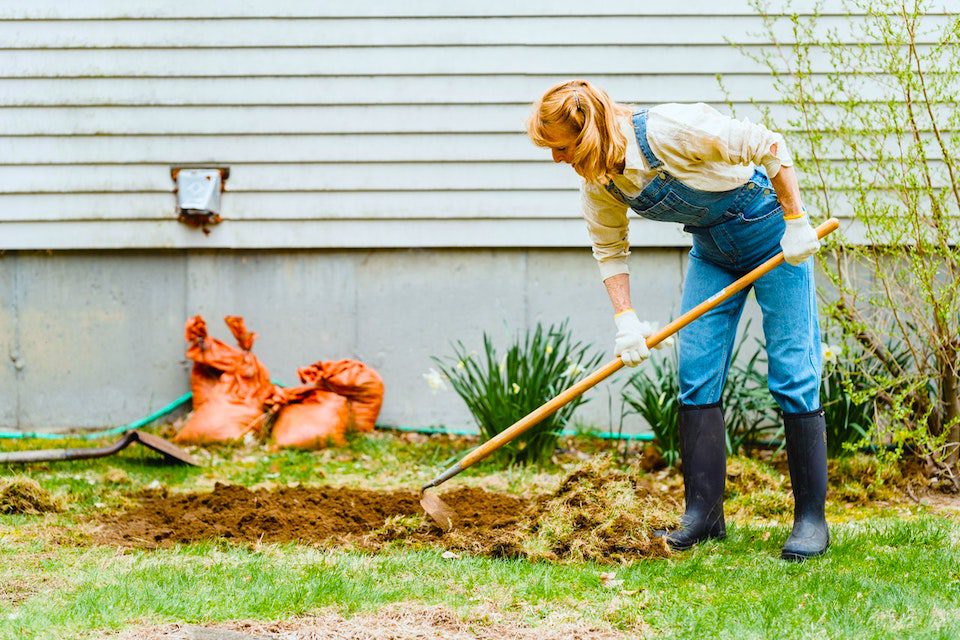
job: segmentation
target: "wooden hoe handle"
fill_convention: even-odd
[[[621,358],[617,357],[567,389],[508,428],[468,453],[456,464],[426,487],[435,486],[485,458],[501,447],[510,442],[561,408],[623,367]],[[647,348],[652,348],[690,323],[697,318],[726,300],[781,264],[784,260],[783,254],[779,253],[736,281],[680,316],[646,339]],[[821,239],[839,227],[839,221],[835,218],[830,218],[815,230]]]

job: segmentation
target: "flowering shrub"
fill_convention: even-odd
[[[823,357],[823,373],[821,389],[822,406],[824,410],[827,434],[828,455],[833,457],[854,451],[858,447],[868,443],[873,423],[874,401],[863,396],[862,382],[851,368],[842,365],[848,360],[843,356],[843,347],[824,343],[821,345]]]
[[[775,94],[775,108],[763,109],[764,123],[771,129],[791,132],[790,143],[808,205],[817,215],[847,217],[857,221],[831,236],[818,262],[829,285],[822,308],[828,322],[842,332],[843,345],[865,355],[843,364],[863,391],[852,396],[873,397],[872,441],[892,446],[893,456],[909,450],[923,458],[932,483],[960,491],[960,242],[960,112],[955,105],[960,89],[960,22],[955,13],[941,13],[927,0],[841,0],[826,19],[818,9],[800,14],[768,0],[751,0],[763,21],[761,37],[773,47],[739,46],[743,54],[768,67]]]

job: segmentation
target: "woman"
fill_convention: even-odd
[[[687,311],[781,250],[788,263],[763,276],[753,286],[762,311],[768,359],[769,390],[783,411],[789,466],[795,502],[793,529],[782,551],[783,559],[800,560],[824,553],[830,541],[824,514],[826,487],[825,423],[819,395],[822,361],[811,257],[821,246],[804,210],[789,151],[782,137],[762,126],[730,119],[705,104],[666,104],[635,111],[613,102],[604,91],[580,79],[552,86],[535,105],[527,130],[535,145],[550,148],[555,162],[568,162],[583,179],[581,190],[582,209],[602,278],[614,308],[615,352],[627,366],[636,366],[649,355],[644,339],[651,333],[632,307],[629,288],[628,208],[650,220],[682,223],[693,237],[680,311]],[[744,290],[688,325],[679,335],[680,437],[686,508],[679,530],[658,532],[673,549],[684,549],[709,538],[725,538],[723,507],[726,455],[721,393],[730,364],[736,328],[748,291]]]

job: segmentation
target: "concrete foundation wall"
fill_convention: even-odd
[[[161,407],[189,389],[189,363],[184,356],[183,323],[188,316],[203,314],[214,337],[233,340],[221,319],[228,314],[242,315],[260,336],[253,348],[277,381],[296,383],[296,368],[321,359],[357,358],[375,367],[384,376],[387,393],[380,423],[396,425],[470,427],[474,424],[460,399],[451,391],[432,394],[421,375],[431,367],[430,355],[451,355],[450,341],[462,339],[468,348],[480,348],[483,331],[493,334],[500,345],[535,322],[555,323],[569,317],[575,338],[595,344],[610,359],[614,332],[609,303],[589,249],[489,250],[386,250],[65,252],[9,252],[0,257],[0,392],[0,428],[38,430],[125,424]],[[643,317],[663,323],[676,315],[686,250],[645,248],[632,256],[634,300]],[[583,422],[604,426],[609,423],[606,391],[600,387],[588,395],[594,399],[577,414]],[[621,372],[615,381],[617,389],[626,376]]]

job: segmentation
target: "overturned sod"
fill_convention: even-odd
[[[49,513],[61,511],[63,507],[63,501],[52,495],[35,480],[25,476],[13,476],[6,478],[0,479],[0,514],[32,514]]]
[[[599,457],[572,470],[552,493],[529,499],[473,488],[459,488],[443,493],[443,499],[458,513],[457,529],[446,533],[421,513],[416,492],[302,486],[252,490],[239,486],[218,484],[210,494],[173,494],[163,490],[142,492],[135,507],[121,513],[103,516],[95,538],[98,543],[148,549],[217,538],[246,544],[294,542],[377,551],[386,547],[438,547],[480,555],[566,561],[614,562],[667,555],[668,551],[660,539],[652,538],[652,528],[672,525],[679,506],[675,488],[656,487],[652,478],[615,469],[608,457]]]
[[[165,489],[144,491],[134,495],[135,505],[120,513],[102,513],[93,539],[100,544],[133,548],[155,548],[218,539],[244,544],[293,542],[327,547],[365,550],[440,548],[479,556],[520,558],[558,562],[593,561],[603,563],[618,563],[669,555],[662,539],[652,536],[653,530],[673,528],[681,511],[682,489],[675,471],[644,472],[639,464],[625,469],[617,466],[608,455],[598,455],[570,470],[552,490],[525,498],[476,487],[456,487],[440,495],[456,514],[456,528],[445,532],[421,511],[416,491],[299,485],[252,489],[237,485],[218,484],[208,493],[172,493]],[[773,466],[737,456],[728,462],[726,489],[728,514],[740,519],[785,520],[791,509],[789,480]],[[849,478],[831,490],[834,497],[845,500],[852,484]],[[892,493],[897,483],[888,479]]]

